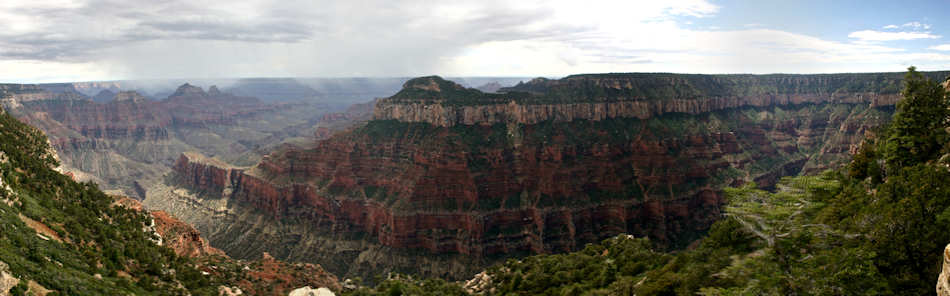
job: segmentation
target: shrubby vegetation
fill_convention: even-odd
[[[210,278],[201,274],[192,260],[176,256],[171,249],[157,245],[151,232],[144,230],[151,220],[146,214],[120,206],[112,206],[113,198],[103,193],[92,183],[79,183],[51,168],[59,164],[50,152],[46,137],[40,132],[0,110],[0,170],[3,183],[10,186],[10,192],[0,189],[0,260],[8,265],[10,273],[21,281],[11,292],[15,295],[26,291],[28,281],[33,281],[59,295],[217,295],[217,286],[223,279]],[[47,236],[41,237],[25,223],[29,218],[49,227],[62,241]]]

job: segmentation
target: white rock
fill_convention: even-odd
[[[232,296],[243,295],[243,291],[239,288],[237,287],[233,287],[219,286],[218,290],[220,296]]]
[[[9,290],[19,284],[19,279],[15,278],[9,273],[8,267],[5,262],[0,261],[0,295],[8,295]]]
[[[937,279],[936,292],[937,296],[946,296],[950,295],[950,244],[948,244],[945,249],[943,255],[942,270]]]
[[[300,288],[296,289],[289,293],[288,296],[336,296],[333,292],[327,288],[323,287],[316,289],[311,288],[310,286]]]

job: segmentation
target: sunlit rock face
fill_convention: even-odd
[[[648,237],[664,247],[680,247],[699,237],[720,215],[721,187],[753,181],[767,188],[783,176],[818,171],[843,164],[871,128],[887,121],[899,96],[900,74],[789,75],[712,75],[638,74],[578,75],[559,80],[539,79],[488,95],[433,76],[410,80],[398,94],[375,103],[374,120],[306,147],[282,146],[251,167],[234,167],[185,154],[175,164],[175,184],[191,189],[198,196],[174,192],[151,202],[173,204],[211,237],[212,244],[230,253],[248,257],[270,249],[278,257],[319,262],[336,274],[365,275],[365,271],[409,271],[449,277],[470,277],[478,267],[512,255],[569,251],[623,232]]]
[[[938,296],[945,296],[950,295],[950,244],[944,250],[942,266],[941,272],[938,277],[937,281],[936,290]]]

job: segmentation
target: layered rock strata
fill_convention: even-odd
[[[825,103],[840,104],[869,104],[873,107],[894,105],[899,99],[900,73],[871,73],[867,74],[801,75],[687,75],[665,74],[623,74],[577,75],[558,80],[537,79],[514,87],[501,89],[499,94],[477,94],[475,90],[447,84],[439,77],[426,77],[409,80],[399,94],[378,102],[374,114],[374,119],[407,122],[422,122],[445,127],[460,125],[490,125],[498,123],[535,124],[545,121],[568,122],[576,120],[598,121],[613,118],[632,118],[645,119],[670,113],[699,114],[741,107],[759,107]],[[940,77],[945,72],[932,72],[929,76]]]
[[[563,99],[543,94],[542,86],[522,87],[517,100],[501,103],[507,94],[481,95],[433,76],[409,81],[403,92],[376,103],[375,120],[306,148],[285,145],[252,167],[235,168],[189,154],[181,156],[175,166],[175,182],[202,195],[180,192],[154,203],[182,203],[176,209],[191,217],[224,251],[252,256],[266,249],[279,257],[318,261],[337,274],[362,274],[366,265],[441,276],[467,276],[479,266],[515,254],[569,251],[621,232],[650,237],[662,246],[683,246],[700,235],[719,215],[722,186],[754,181],[767,188],[783,176],[832,167],[844,161],[869,130],[889,118],[895,94],[869,88],[850,94],[838,91],[833,96],[797,95],[762,100],[734,95],[712,100],[688,99],[681,105],[674,99],[602,103],[644,103],[665,107],[614,117],[586,109],[577,116],[553,111],[554,115],[508,114],[500,121],[457,114],[430,122],[428,114],[442,114],[425,108],[409,117],[396,116],[391,106],[438,105],[459,108],[549,108],[556,110],[581,110],[571,106],[622,99],[578,96],[575,103],[540,104]],[[378,258],[380,248],[390,250],[390,259]],[[369,256],[384,261],[371,263]],[[470,263],[470,268],[451,263]],[[717,105],[710,102],[735,102]]]
[[[149,100],[136,92],[128,91],[115,93],[109,101],[102,104],[74,91],[72,87],[2,84],[0,88],[0,103],[18,118],[45,131],[50,137],[52,145],[61,155],[67,170],[74,172],[84,181],[94,181],[114,193],[143,198],[145,188],[161,179],[162,175],[168,172],[180,153],[187,151],[201,151],[206,154],[226,156],[232,161],[256,162],[261,154],[254,149],[298,135],[311,136],[320,117],[319,105],[280,103],[264,103],[255,98],[237,96],[222,92],[212,85],[207,91],[189,84],[182,85],[166,99],[157,101]]]

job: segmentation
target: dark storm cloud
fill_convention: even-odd
[[[0,31],[0,60],[26,60],[71,63],[91,63],[123,77],[222,76],[261,73],[280,75],[378,75],[439,72],[452,59],[475,45],[491,41],[571,39],[593,29],[588,26],[557,23],[553,10],[542,5],[530,5],[514,8],[506,1],[459,2],[359,0],[355,1],[292,1],[272,0],[230,1],[192,0],[149,1],[88,0],[75,5],[44,6],[24,0],[9,0],[22,1],[22,5],[6,6],[0,3],[0,27],[10,27],[15,29]]]
[[[310,39],[316,31],[316,26],[297,22],[276,20],[254,24],[237,24],[227,21],[199,20],[161,20],[140,23],[125,36],[135,40],[166,39],[228,40],[235,41],[260,42],[296,42]]]
[[[248,18],[232,12],[196,6],[189,1],[143,1],[139,2],[127,1],[98,0],[88,2],[79,7],[68,8],[46,7],[17,7],[5,12],[11,15],[22,17],[35,29],[22,32],[0,32],[0,58],[40,60],[62,60],[83,59],[96,50],[139,41],[188,39],[193,40],[222,40],[252,42],[299,42],[312,38],[314,34],[326,31],[326,27],[310,19],[296,19],[271,13],[287,12],[287,10],[255,11],[262,14],[256,17]],[[11,21],[0,20],[0,24]]]

